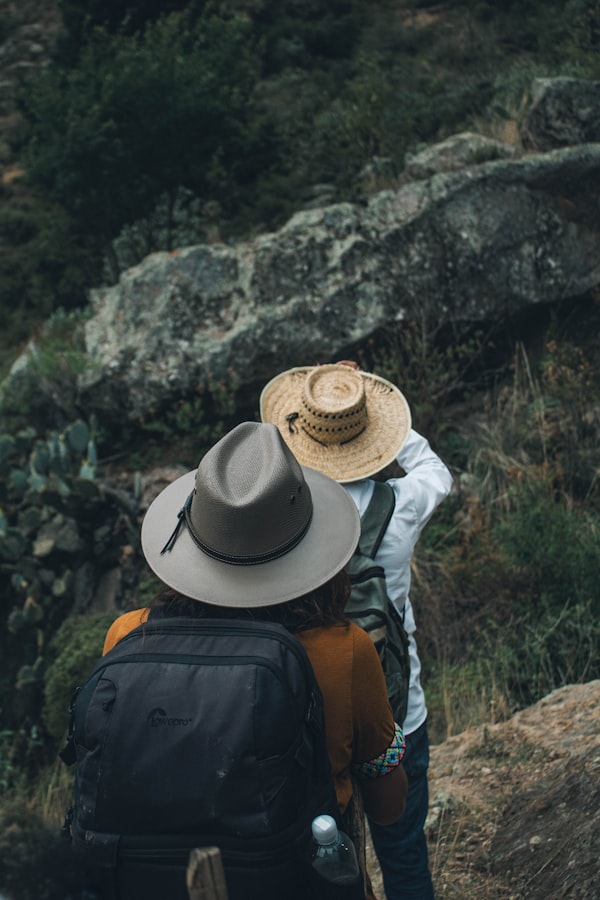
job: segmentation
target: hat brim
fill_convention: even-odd
[[[142,524],[141,537],[142,549],[149,566],[161,581],[183,595],[210,604],[235,608],[270,606],[297,598],[323,585],[345,566],[356,548],[360,532],[360,519],[354,503],[340,486],[317,471],[303,467],[304,476],[312,494],[313,512],[309,528],[300,543],[279,559],[255,565],[232,565],[211,558],[198,547],[184,525],[171,551],[160,554],[177,522],[177,515],[194,487],[196,471],[188,472],[165,488],[150,505]]]
[[[405,397],[395,385],[383,378],[372,373],[360,372],[363,378],[367,404],[368,424],[364,431],[349,443],[324,445],[313,439],[288,417],[300,411],[302,393],[306,376],[315,367],[296,367],[279,374],[264,387],[259,399],[261,421],[276,425],[286,443],[301,464],[317,470],[342,483],[349,483],[371,477],[393,462],[406,442],[411,429],[411,412]]]

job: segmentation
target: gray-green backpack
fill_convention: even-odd
[[[346,609],[347,616],[368,633],[376,646],[383,666],[390,703],[396,721],[401,725],[406,717],[410,672],[408,641],[402,618],[388,597],[383,566],[373,563],[394,509],[395,499],[393,489],[387,483],[375,482],[372,498],[361,519],[361,534],[358,547],[346,568],[350,577],[352,588],[351,597]]]

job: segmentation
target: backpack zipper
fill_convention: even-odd
[[[209,634],[219,636],[228,636],[233,633],[240,636],[249,635],[283,642],[292,652],[301,665],[310,685],[306,721],[312,720],[316,704],[314,689],[318,687],[312,666],[306,655],[298,649],[299,641],[291,635],[284,631],[273,633],[267,629],[256,627],[246,627],[246,622],[241,625],[230,619],[230,625],[202,625],[194,621],[189,624],[174,624],[164,628],[164,620],[160,622],[145,622],[144,629],[150,629],[153,634]],[[154,661],[160,660],[177,662],[182,658],[178,655],[158,654],[131,654],[116,660],[107,661],[103,666],[99,664],[98,669],[120,662],[147,660],[155,657]],[[219,664],[226,664],[227,660],[231,661],[243,659],[245,663],[263,664],[277,675],[277,669],[260,657],[202,657],[187,655],[187,662],[192,663],[204,658],[211,661],[220,660]],[[138,639],[139,633],[136,629],[123,637],[116,646],[123,645],[126,641]]]

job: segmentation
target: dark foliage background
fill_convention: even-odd
[[[366,0],[330,0],[319,2],[228,0],[221,2],[112,2],[59,0],[62,22],[50,64],[24,80],[18,97],[19,116],[9,134],[11,152],[26,176],[3,185],[0,219],[0,308],[5,318],[0,347],[6,365],[14,349],[53,310],[85,307],[90,286],[115,281],[120,271],[152,251],[208,239],[226,239],[280,226],[295,209],[317,201],[357,200],[401,173],[407,151],[485,120],[499,128],[516,116],[532,75],[563,72],[589,77],[597,76],[600,14],[593,0],[526,2],[371,3]]]
[[[23,390],[0,403],[0,598],[2,670],[0,677],[0,817],[23,851],[19,857],[8,840],[0,883],[22,884],[32,848],[21,837],[30,830],[42,855],[53,855],[56,827],[71,790],[69,775],[54,764],[71,691],[99,653],[108,618],[105,610],[86,608],[84,599],[106,571],[120,570],[120,604],[145,604],[157,586],[141,561],[137,544],[141,472],[174,459],[191,467],[231,421],[256,408],[256,397],[247,397],[242,410],[225,386],[215,385],[211,397],[185,398],[166,418],[114,436],[99,422],[74,421],[74,379],[84,362],[81,334],[91,288],[111,282],[150,252],[202,241],[234,240],[278,227],[298,208],[334,201],[362,202],[370,192],[396,183],[408,153],[466,127],[503,138],[513,134],[533,76],[563,74],[600,78],[600,8],[594,0],[407,2],[352,0],[225,0],[219,2],[60,0],[61,27],[50,62],[21,83],[3,154],[21,174],[0,184],[0,366],[3,373],[32,333],[41,346]],[[475,722],[497,721],[562,684],[600,677],[599,586],[600,458],[599,296],[593,292],[562,307],[537,309],[528,320],[486,323],[480,331],[460,324],[440,330],[434,322],[405,323],[355,348],[359,360],[405,388],[417,428],[428,436],[455,474],[455,490],[425,532],[412,567],[414,592],[433,740]],[[31,897],[59,897],[65,886],[53,876],[45,887],[31,883]],[[58,426],[47,427],[49,403]]]

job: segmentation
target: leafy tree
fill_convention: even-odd
[[[566,5],[565,14],[566,25],[563,49],[567,58],[573,61],[580,76],[592,79],[600,78],[600,4],[595,0],[570,0]]]
[[[266,73],[278,72],[291,66],[311,68],[317,63],[351,58],[359,40],[369,7],[367,0],[264,0],[232,0],[234,6],[247,7],[264,47],[264,64]]]
[[[105,28],[110,34],[119,31],[129,34],[134,34],[140,31],[150,22],[156,21],[162,15],[184,10],[189,5],[189,0],[128,0],[124,4],[123,0],[58,0],[58,6],[64,26],[57,45],[57,58],[65,64],[75,63],[90,34],[98,27]]]
[[[105,29],[97,27],[74,68],[65,69],[55,62],[22,94],[20,104],[27,123],[22,149],[29,177],[50,201],[58,203],[72,217],[80,233],[94,242],[100,252],[110,252],[110,243],[126,225],[151,214],[159,200],[166,198],[167,208],[174,206],[178,190],[185,187],[206,200],[217,199],[226,211],[236,205],[239,190],[259,163],[256,144],[265,136],[260,127],[252,126],[252,94],[258,63],[247,17],[221,16],[208,12],[196,21],[184,14],[162,18],[137,35],[111,34]]]
[[[89,252],[65,210],[55,204],[48,204],[34,194],[19,190],[18,185],[4,188],[1,194],[2,204],[0,211],[0,298],[3,327],[0,333],[0,372],[11,362],[9,349],[22,344],[58,306],[67,309],[81,306],[85,301],[89,284],[101,274],[97,256]]]

